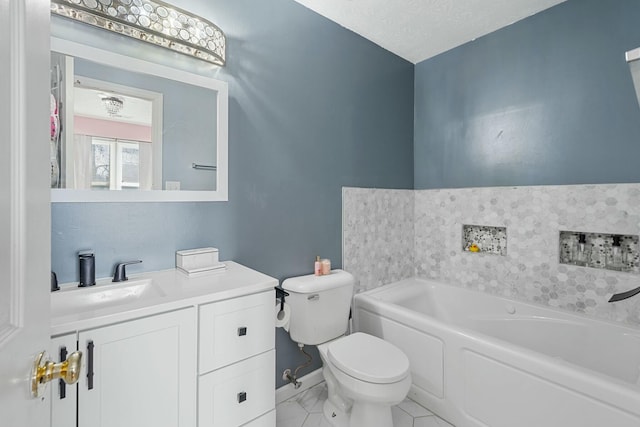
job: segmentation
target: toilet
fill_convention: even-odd
[[[323,364],[323,374],[328,390],[328,398],[323,407],[323,412],[330,424],[336,427],[392,427],[391,406],[398,404],[407,396],[411,383],[411,378],[408,358],[399,348],[377,337],[359,332],[347,335],[354,280],[351,274],[342,270],[333,270],[330,274],[322,276],[311,275],[289,278],[281,285],[290,295],[285,299],[290,308],[290,319],[286,327],[292,339],[300,345],[317,345]]]

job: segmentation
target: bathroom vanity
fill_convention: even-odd
[[[159,426],[176,427],[209,426],[232,427],[236,426],[275,427],[275,361],[274,288],[277,280],[233,262],[226,262],[227,269],[190,278],[176,269],[131,276],[128,282],[112,284],[109,279],[99,280],[95,287],[78,289],[73,283],[52,294],[51,358],[58,360],[77,349],[83,352],[81,377],[77,385],[51,384],[52,410],[52,427],[76,426]]]

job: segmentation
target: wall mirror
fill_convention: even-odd
[[[228,87],[226,82],[61,39],[51,38],[51,139],[50,143],[52,202],[195,201],[228,201]]]

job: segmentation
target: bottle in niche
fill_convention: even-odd
[[[621,245],[621,236],[617,235],[613,235],[613,241],[610,253],[608,255],[606,268],[614,270],[623,270],[625,267],[625,257],[626,253]]]
[[[590,249],[591,251],[591,255],[589,259],[588,266],[594,268],[606,268],[606,255],[605,251],[604,240],[602,236],[598,236],[598,238],[592,245]]]
[[[590,248],[586,241],[586,234],[578,234],[578,241],[575,245],[572,258],[575,265],[582,266],[586,266],[590,258]]]

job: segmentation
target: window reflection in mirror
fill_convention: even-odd
[[[138,189],[143,190],[161,189],[162,147],[162,124],[160,120],[153,121],[153,108],[160,109],[155,116],[162,117],[162,94],[119,85],[80,76],[76,74],[74,78],[73,99],[73,139],[64,141],[64,151],[68,160],[65,167],[60,169],[60,182],[70,189],[116,190]],[[154,182],[154,169],[158,169],[155,174],[158,179]]]
[[[75,134],[74,142],[80,140],[90,148],[86,151],[88,155],[88,159],[82,159],[82,163],[86,161],[87,173],[82,176],[84,181],[80,183],[76,182],[75,188],[92,189],[116,190],[137,189],[148,190],[152,189],[150,172],[152,161],[149,143],[137,141],[126,141],[110,138],[102,138]],[[77,159],[82,157],[76,154]]]

